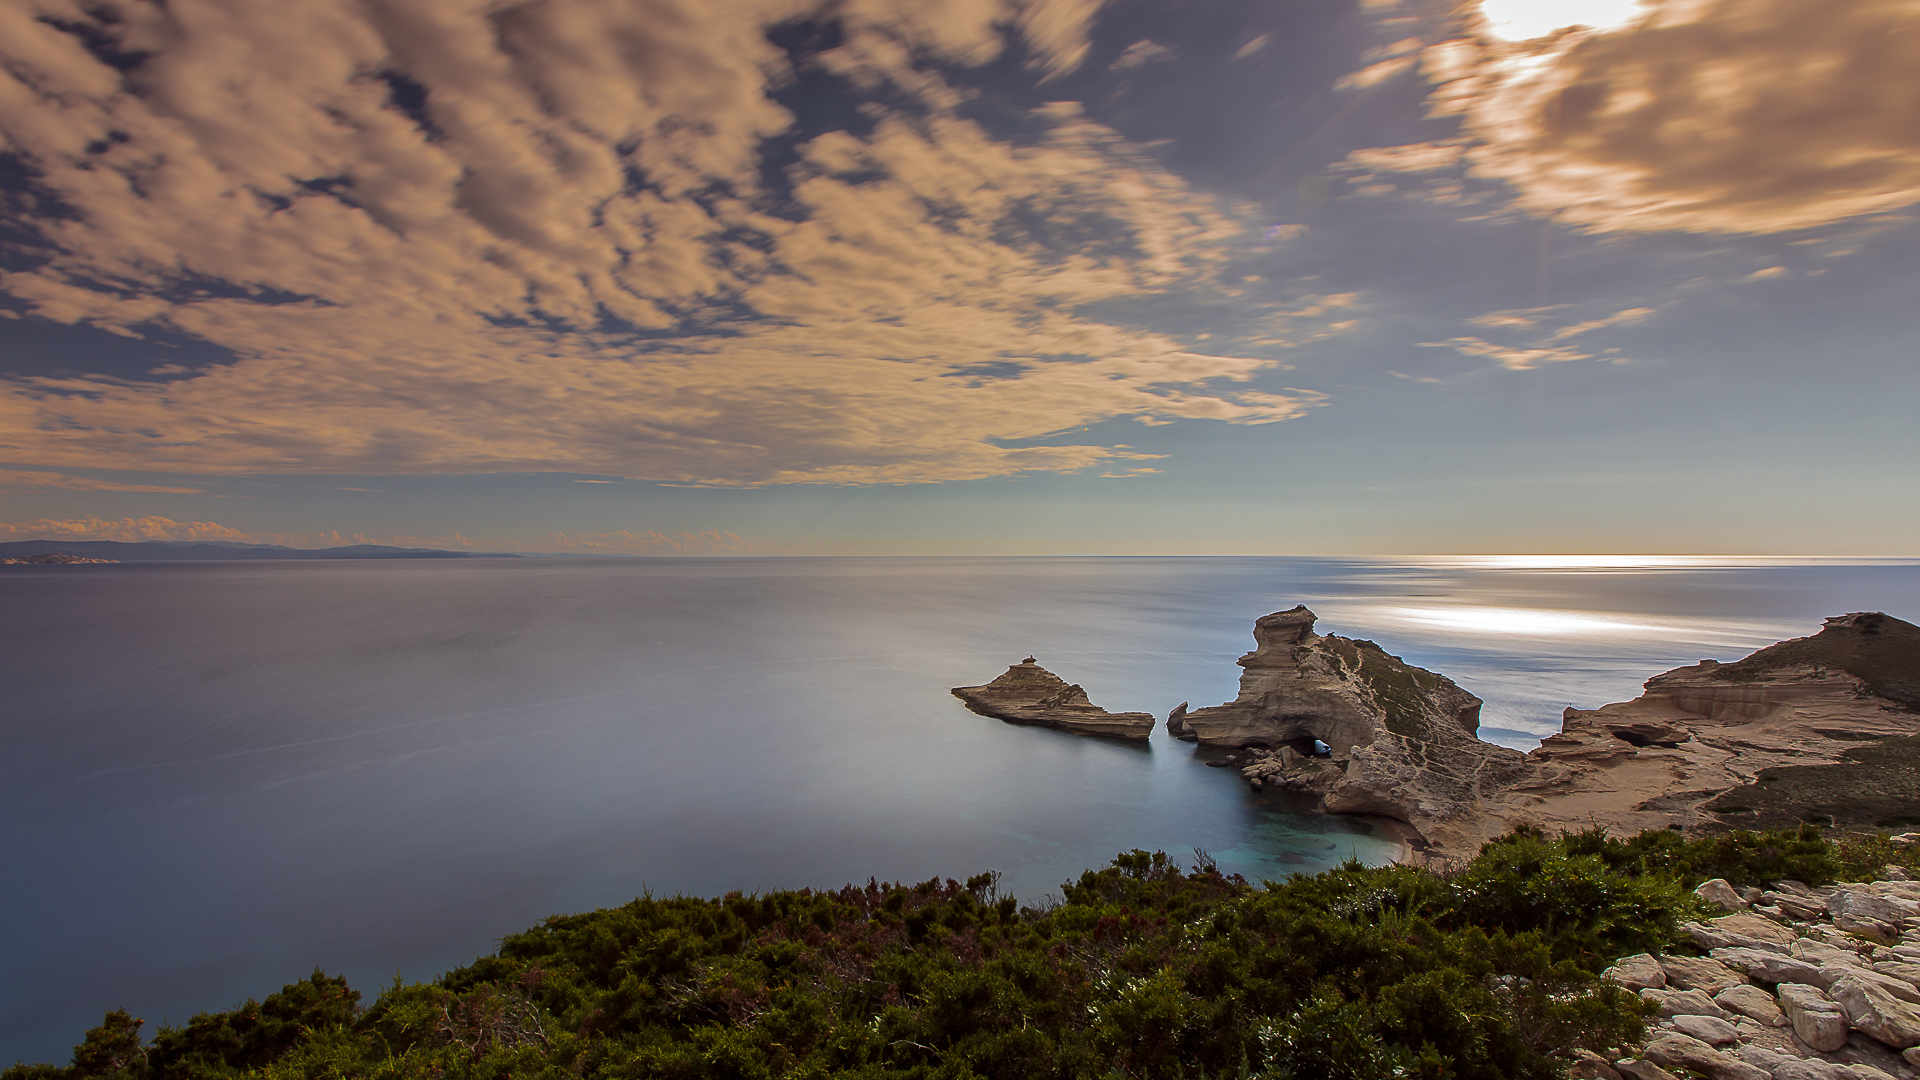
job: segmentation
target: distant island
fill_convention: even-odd
[[[150,541],[144,542],[31,540],[0,543],[0,559],[7,563],[62,564],[116,562],[159,562],[241,560],[408,559],[521,558],[513,554],[491,554],[366,544],[304,549],[282,546],[213,541],[195,542]]]
[[[45,554],[0,558],[0,565],[60,565],[83,564],[117,564],[120,560],[77,556],[57,552]]]

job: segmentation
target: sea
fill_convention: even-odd
[[[0,1062],[59,1061],[106,1009],[127,1008],[153,1029],[264,996],[318,968],[345,976],[370,999],[395,978],[418,981],[469,961],[546,916],[658,897],[1001,874],[1001,888],[1035,904],[1118,853],[1144,848],[1265,880],[1390,857],[1393,849],[1366,819],[1317,816],[1204,763],[1220,754],[1157,734],[1144,745],[1016,726],[967,712],[948,688],[986,682],[1028,654],[1111,710],[1167,711],[1231,701],[1256,617],[1305,602],[1327,632],[1371,639],[1410,662],[1444,673],[1486,701],[1481,737],[1524,750],[1558,729],[1562,710],[1633,698],[1647,677],[1704,658],[1731,660],[1848,611],[1879,610],[1920,622],[1920,560],[1472,557],[1387,558],[1025,558],[492,559],[17,566],[0,573]]]

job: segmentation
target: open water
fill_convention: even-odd
[[[986,681],[1028,653],[1110,709],[1152,711],[1231,700],[1254,618],[1305,601],[1327,631],[1368,638],[1486,698],[1482,737],[1525,748],[1557,729],[1561,709],[1631,698],[1650,675],[1705,657],[1729,660],[1853,609],[1920,619],[1920,563],[1906,561],[1160,558],[946,558],[235,563],[5,568],[0,587],[0,1060],[58,1060],[105,1008],[128,1007],[153,1027],[268,993],[317,967],[346,975],[370,997],[391,977],[430,978],[548,914],[618,904],[643,891],[701,894],[1003,872],[1007,890],[1032,901],[1124,849],[1207,850],[1228,870],[1268,878],[1390,853],[1365,821],[1296,815],[1160,732],[1144,747],[1004,724],[966,712],[947,688]]]

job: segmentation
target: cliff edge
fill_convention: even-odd
[[[1562,729],[1530,754],[1531,773],[1485,805],[1483,838],[1523,823],[1557,831],[1602,825],[1621,833],[1671,826],[1693,835],[1733,828],[1777,828],[1805,821],[1887,827],[1906,824],[1920,814],[1920,757],[1913,736],[1920,736],[1920,628],[1877,611],[1830,617],[1817,635],[1777,643],[1734,663],[1703,662],[1649,678],[1640,698],[1591,710],[1566,709]]]
[[[952,688],[951,692],[976,713],[1015,723],[1050,727],[1069,732],[1144,741],[1149,738],[1155,724],[1154,716],[1143,712],[1111,713],[1091,703],[1081,685],[1067,683],[1028,657],[985,685]]]

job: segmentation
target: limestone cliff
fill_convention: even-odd
[[[1379,815],[1406,823],[1419,835],[1415,847],[1447,843],[1463,828],[1474,830],[1483,794],[1506,787],[1528,768],[1523,753],[1481,742],[1476,736],[1481,701],[1441,675],[1407,664],[1370,641],[1314,634],[1316,615],[1302,605],[1255,621],[1256,649],[1237,660],[1244,670],[1235,702],[1192,711],[1180,706],[1167,721],[1172,734],[1208,745],[1243,747],[1243,775],[1257,785],[1275,784],[1315,798],[1326,812]]]
[[[1920,772],[1910,740],[1920,729],[1920,628],[1881,613],[1855,613],[1828,619],[1819,634],[1775,644],[1735,663],[1702,662],[1648,679],[1642,697],[1592,710],[1567,709],[1562,730],[1529,755],[1535,767],[1505,793],[1487,800],[1480,835],[1489,837],[1523,822],[1552,830],[1600,825],[1622,832],[1672,826],[1693,834],[1730,827],[1781,827],[1805,819],[1871,825],[1920,812],[1912,798]]]
[[[950,691],[976,713],[1015,723],[1045,726],[1079,734],[1095,735],[1145,741],[1150,737],[1155,721],[1152,715],[1143,712],[1111,713],[1091,703],[1081,685],[1069,684],[1037,664],[1030,656],[986,685],[954,688]]]

